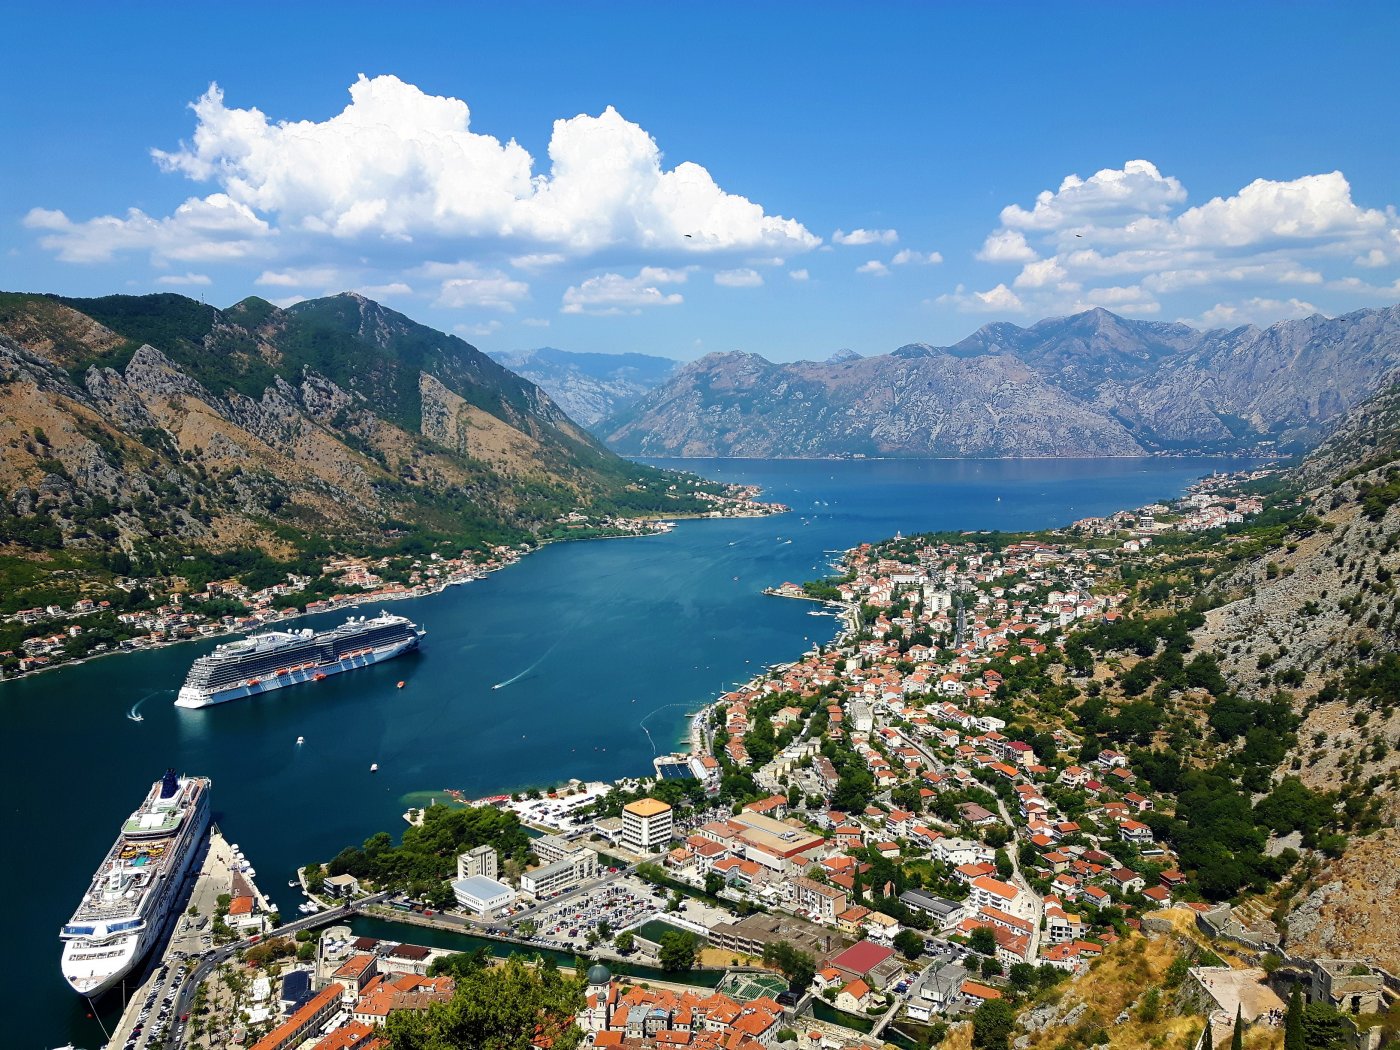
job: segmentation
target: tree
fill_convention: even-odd
[[[983,955],[989,956],[994,954],[996,950],[996,943],[995,936],[990,926],[980,926],[973,930],[969,937],[968,944],[973,951]]]
[[[1009,879],[1013,874],[1014,870],[1010,857],[1005,849],[998,849],[995,854],[995,865],[997,872],[999,878],[1003,880]]]
[[[618,952],[625,955],[631,952],[634,948],[635,941],[633,931],[625,931],[616,935],[614,939],[614,944]]]
[[[1284,1050],[1306,1050],[1303,1025],[1303,1004],[1300,986],[1295,983],[1289,1002],[1285,1023]]]
[[[973,1046],[982,1050],[1008,1050],[1015,1017],[1013,1010],[1004,1000],[996,999],[984,1002],[973,1014]]]
[[[1302,1024],[1304,1036],[1304,1045],[1310,1050],[1340,1050],[1350,1045],[1346,1034],[1343,1016],[1327,1002],[1317,1002],[1307,1005],[1302,1012]]]
[[[1035,986],[1037,979],[1036,968],[1029,963],[1021,962],[1011,965],[1008,975],[1012,986],[1019,992],[1027,992]]]
[[[813,956],[785,942],[774,942],[765,946],[763,954],[764,962],[770,965],[777,966],[787,979],[792,990],[799,992],[805,991],[811,984],[816,972],[816,964]]]
[[[1231,1042],[1231,1050],[1243,1050],[1243,1045],[1244,1025],[1242,1017],[1242,1004],[1237,1004],[1237,1013],[1233,1028]]]
[[[695,936],[687,932],[673,931],[664,932],[659,939],[659,961],[662,969],[671,972],[685,972],[693,968],[696,959],[697,943]]]
[[[532,969],[513,957],[499,967],[485,967],[458,978],[452,1000],[427,1011],[393,1010],[383,1028],[390,1050],[436,1050],[447,1047],[472,1047],[476,1050],[526,1050],[540,1042],[559,1050],[574,1050],[583,1035],[573,1020],[583,1004],[583,981],[578,978],[564,978],[557,969]]]
[[[490,950],[483,946],[471,952],[456,953],[438,957],[429,964],[428,977],[447,975],[459,980],[488,967],[490,963]]]
[[[1207,1017],[1205,1028],[1200,1046],[1200,1050],[1213,1050],[1213,1037],[1211,1023],[1209,1017]]]
[[[908,960],[915,960],[924,950],[924,940],[917,932],[911,929],[903,929],[894,938],[893,943],[895,948],[899,950]]]
[[[706,874],[704,881],[704,892],[709,896],[716,897],[725,886],[725,880],[723,876],[713,871]]]

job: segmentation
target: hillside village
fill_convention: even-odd
[[[691,753],[657,758],[657,777],[486,800],[547,832],[513,868],[484,846],[460,855],[456,880],[439,890],[383,873],[404,868],[351,848],[324,869],[348,891],[407,889],[486,933],[544,949],[662,967],[680,984],[657,986],[591,966],[579,1037],[594,1046],[754,1049],[792,1042],[803,1049],[940,1043],[996,1029],[1009,1039],[1016,1011],[1036,1002],[1018,1047],[1061,1025],[1111,1025],[1105,1004],[1073,1003],[1078,982],[1134,965],[1147,949],[1161,973],[1149,1010],[1139,987],[1121,1001],[1116,1023],[1152,1024],[1169,1011],[1183,1046],[1242,1036],[1247,1046],[1279,1047],[1286,1019],[1296,1009],[1349,1045],[1374,1050],[1395,1028],[1396,976],[1377,958],[1330,959],[1291,946],[1282,910],[1261,904],[1274,885],[1378,828],[1377,803],[1316,791],[1272,772],[1292,724],[1271,700],[1245,701],[1226,684],[1214,656],[1189,653],[1205,609],[1199,586],[1162,590],[1163,568],[1210,551],[1228,560],[1270,530],[1316,530],[1302,502],[1286,492],[1264,499],[1269,472],[1205,480],[1183,499],[1032,536],[970,534],[904,537],[847,551],[838,579],[777,587],[773,593],[839,606],[847,623],[835,641],[724,695],[694,719]],[[703,952],[711,965],[751,963],[782,973],[779,985],[744,984],[742,965],[717,992],[685,985]],[[445,816],[441,808],[409,815],[421,827]]]

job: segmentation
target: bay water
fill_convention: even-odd
[[[767,518],[687,521],[665,536],[551,545],[485,580],[388,606],[428,630],[421,651],[388,663],[246,700],[191,712],[171,706],[191,662],[218,639],[112,656],[0,684],[5,747],[1,884],[13,948],[11,982],[21,1008],[12,1012],[8,1045],[33,1050],[69,1042],[90,1049],[104,1042],[96,1019],[60,978],[58,933],[120,825],[165,768],[213,777],[214,819],[256,868],[258,884],[291,915],[299,898],[286,884],[296,868],[386,829],[398,837],[405,809],[448,787],[475,797],[537,786],[651,773],[651,758],[683,744],[687,714],[770,664],[790,660],[835,634],[835,619],[808,615],[813,605],[764,596],[762,587],[825,575],[835,552],[902,531],[1042,528],[1178,494],[1199,475],[1244,466],[1237,461],[1184,458],[1014,461],[649,461],[718,479],[763,486],[764,498],[789,504],[792,513]],[[319,630],[344,620],[344,611],[293,621]]]

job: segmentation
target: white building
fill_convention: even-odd
[[[520,882],[522,891],[541,899],[570,889],[585,880],[595,877],[598,871],[598,855],[594,850],[584,847],[580,847],[562,858],[522,874]]]
[[[670,843],[673,831],[673,811],[668,804],[652,798],[644,798],[623,807],[621,840],[622,845],[638,853],[652,852],[665,847]]]
[[[459,880],[479,876],[483,876],[489,879],[497,879],[499,870],[497,853],[491,846],[483,845],[459,855],[457,859],[457,876]]]
[[[452,885],[454,895],[459,905],[476,914],[485,916],[492,915],[509,904],[515,898],[515,891],[507,885],[486,876],[476,875],[454,881]]]

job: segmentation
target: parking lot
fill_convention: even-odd
[[[177,993],[186,973],[187,963],[182,959],[158,968],[149,983],[132,1031],[123,1045],[123,1050],[140,1050],[162,1046],[173,1037],[174,1042],[183,1043],[186,1018],[173,1016]]]
[[[664,908],[664,899],[653,896],[651,888],[630,879],[619,879],[572,897],[557,905],[546,905],[533,913],[531,919],[535,924],[534,941],[552,947],[583,950],[589,933],[605,921],[613,934]]]

